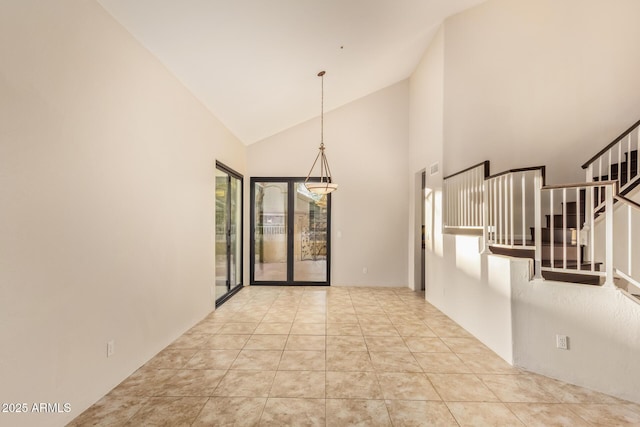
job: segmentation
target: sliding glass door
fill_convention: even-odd
[[[251,284],[308,284],[329,285],[330,229],[330,195],[323,197],[309,192],[304,185],[304,178],[251,178]]]
[[[215,195],[216,199],[216,245],[215,249],[216,271],[216,303],[219,304],[223,302],[242,286],[242,212],[243,208],[242,195],[242,176],[217,161],[216,166]]]
[[[284,182],[268,182],[264,181],[252,182],[252,193],[255,197],[255,202],[251,205],[254,209],[252,232],[254,237],[252,255],[254,253],[252,282],[287,282],[288,213],[288,184]]]
[[[324,203],[326,200],[315,194],[308,192],[303,182],[294,182],[294,187],[296,191],[294,199],[295,217],[294,229],[293,268],[293,280],[297,282],[327,282],[327,269],[328,203]]]

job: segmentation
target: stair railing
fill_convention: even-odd
[[[535,229],[536,249],[535,265],[541,265],[541,270],[546,271],[588,275],[596,275],[605,277],[603,287],[614,287],[613,276],[613,207],[614,197],[617,193],[618,181],[603,181],[577,184],[546,186],[540,189],[540,199],[541,207],[538,211],[539,219],[538,223],[541,224],[543,215],[547,218],[545,231],[537,225]],[[605,268],[603,272],[595,260],[595,234],[594,223],[597,215],[605,215]],[[596,203],[605,211],[597,213]],[[588,250],[583,253],[583,246]],[[600,203],[601,198],[605,199]]]
[[[470,233],[480,233],[483,229],[483,198],[485,178],[489,175],[489,161],[485,161],[443,178],[443,231],[453,233],[465,232]]]
[[[522,249],[535,250],[535,245],[531,231],[534,227],[536,215],[535,200],[536,192],[544,185],[545,173],[545,166],[534,167],[511,170],[487,177],[485,181],[485,195],[486,220],[484,224],[485,229],[484,233],[486,245],[498,246],[513,249]]]
[[[484,252],[489,253],[489,245],[516,249],[534,250],[534,278],[542,280],[542,271],[578,274],[604,277],[604,287],[614,287],[613,240],[613,200],[618,194],[618,181],[609,180],[567,185],[545,186],[545,166],[511,170],[489,177],[489,162],[485,161],[443,179],[443,231],[447,233],[466,233],[483,234]],[[602,217],[605,221],[605,254],[604,271],[595,259],[596,238],[594,225],[596,217]],[[546,216],[546,227],[541,226]]]
[[[624,195],[630,189],[636,186],[640,180],[640,165],[638,161],[638,154],[640,143],[640,121],[638,121],[583,165],[582,168],[586,170],[586,178],[587,182],[593,182],[615,180],[620,183],[619,192]],[[600,196],[601,202],[604,197]]]
[[[635,287],[634,293],[639,293],[640,287],[640,271],[638,271],[638,263],[633,261],[638,255],[638,251],[640,251],[640,239],[634,237],[640,236],[640,204],[637,203],[619,194],[613,196],[621,204],[616,209],[617,218],[614,224],[616,236],[620,236],[622,240],[626,235],[626,246],[623,241],[618,241],[616,250],[621,252],[616,253],[614,269],[615,273],[624,279],[630,284]],[[634,270],[634,263],[636,265]]]

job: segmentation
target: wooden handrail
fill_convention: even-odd
[[[570,184],[551,185],[542,187],[543,190],[548,189],[576,188],[583,187],[598,187],[610,185],[616,185],[616,192],[618,187],[618,181],[612,180],[608,181],[604,181],[590,182]]]
[[[587,183],[569,184],[559,185],[545,186],[541,189],[557,189],[568,188],[591,187],[596,187],[610,185],[615,185],[615,194],[612,196],[616,199],[620,201],[628,204],[634,208],[640,211],[640,204],[634,201],[627,198],[623,195],[619,193],[619,182],[615,180],[610,181],[602,181]]]
[[[614,197],[614,199],[616,199],[620,201],[628,204],[632,207],[640,211],[640,204],[637,203],[619,194],[615,194]]]
[[[546,166],[537,166],[535,167],[529,167],[512,169],[486,177],[486,180],[495,178],[504,175],[511,173],[526,172],[528,171],[541,170],[542,174],[542,184],[544,187],[546,179],[545,178]]]
[[[640,125],[640,119],[628,129],[619,136],[608,145],[590,159],[586,163],[582,165],[583,170],[589,167],[588,166],[594,162],[616,144],[632,132],[636,128]]]
[[[444,177],[443,180],[446,180],[453,177],[469,171],[478,167],[484,165],[484,174],[485,180],[489,173],[490,163],[489,159],[484,161],[477,164],[455,173]]]

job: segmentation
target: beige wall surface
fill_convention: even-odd
[[[640,377],[640,365],[637,360],[640,349],[640,337],[637,326],[640,315],[640,304],[634,299],[623,294],[620,290],[549,281],[530,281],[526,278],[512,278],[514,347],[514,364],[525,369],[634,402],[640,403],[640,389],[637,382]],[[555,340],[557,334],[568,336],[569,351],[557,349]]]
[[[340,187],[332,196],[332,246],[331,285],[407,286],[407,244],[408,192],[406,181],[408,166],[408,81],[404,81],[325,114],[324,125],[326,153],[334,180]],[[256,177],[278,176],[305,177],[317,153],[320,140],[320,120],[313,119],[247,147],[247,170],[250,175]],[[331,96],[329,71],[325,78],[325,97]],[[248,256],[249,235],[245,242]],[[249,230],[247,222],[244,229]]]
[[[23,0],[0,3],[0,237],[0,402],[58,402],[71,404],[70,414],[1,414],[0,425],[63,425],[213,309],[214,261],[214,175],[216,158],[237,170],[245,172],[245,148],[152,55],[143,48],[95,2],[80,0],[41,1]],[[115,340],[115,355],[106,358],[107,340]]]
[[[421,222],[422,208],[419,203],[423,203],[426,219],[425,233],[425,243],[429,248],[442,247],[442,239],[440,223],[440,216],[435,214],[433,201],[439,196],[442,185],[444,84],[444,30],[441,26],[410,79],[410,135],[409,158],[410,166],[408,180],[412,195],[409,222],[410,243],[408,269],[413,280],[412,289],[420,289],[420,257],[422,256],[421,237],[418,233]],[[425,283],[429,284],[429,277],[434,276],[434,263],[437,259],[426,260]],[[426,173],[426,186],[428,190],[425,199],[421,195],[421,181],[416,175],[423,169]],[[430,258],[431,252],[427,251],[425,256]],[[430,171],[434,165],[434,174]]]
[[[508,169],[546,164],[548,183],[566,183],[584,179],[584,173],[580,166],[640,118],[640,56],[636,54],[640,37],[640,26],[636,24],[640,11],[640,2],[633,0],[520,0],[492,0],[448,19],[445,25],[445,110],[444,121],[445,146],[444,174],[450,174],[487,159],[492,161],[492,172],[497,173]]]

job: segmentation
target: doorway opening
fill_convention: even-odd
[[[304,185],[305,178],[251,178],[251,213],[250,284],[255,285],[330,285],[330,261],[331,195],[322,196],[309,192]]]
[[[414,243],[413,284],[413,288],[415,292],[421,292],[425,291],[426,272],[426,238],[425,234],[427,231],[425,226],[426,222],[425,195],[426,197],[426,173],[424,169],[414,175],[414,232],[413,239]]]

